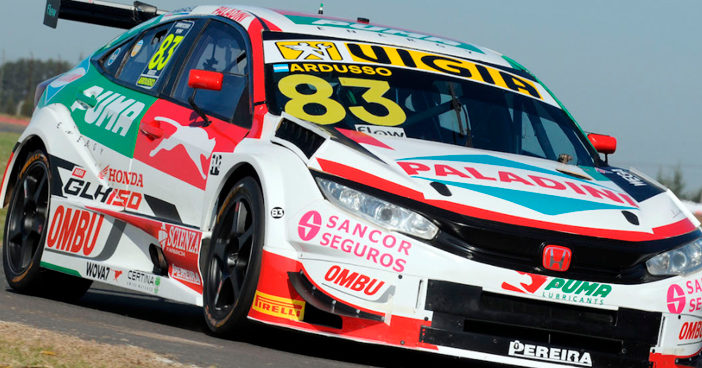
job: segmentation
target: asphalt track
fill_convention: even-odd
[[[114,344],[130,344],[146,348],[185,364],[193,364],[200,367],[298,367],[302,368],[325,367],[356,367],[367,366],[390,367],[488,367],[472,361],[434,354],[354,342],[257,324],[250,335],[238,340],[224,339],[208,335],[200,308],[173,302],[120,289],[96,282],[84,297],[74,303],[67,303],[36,296],[25,295],[13,292],[3,280],[0,289],[0,320],[23,323],[32,326],[68,334],[85,339]]]

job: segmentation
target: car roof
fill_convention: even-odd
[[[214,15],[236,21],[247,27],[257,18],[264,22],[270,30],[288,33],[304,34],[314,36],[325,36],[331,38],[341,38],[372,43],[387,44],[455,56],[512,68],[516,67],[501,54],[489,49],[468,43],[430,34],[393,27],[313,14],[308,14],[253,6],[231,5],[214,6],[210,5],[203,5],[174,11],[164,15],[164,20],[182,16],[203,15]]]

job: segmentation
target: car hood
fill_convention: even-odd
[[[672,193],[656,183],[628,170],[611,167],[600,168],[569,165],[550,160],[413,139],[378,136],[345,129],[329,129],[332,137],[316,151],[309,161],[310,168],[333,175],[444,210],[475,218],[582,235],[631,241],[657,240],[677,236],[694,231],[699,224],[680,203]]]

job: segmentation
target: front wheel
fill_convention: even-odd
[[[249,176],[236,183],[227,196],[218,212],[210,243],[206,253],[204,272],[204,314],[207,325],[214,334],[230,334],[241,330],[245,327],[247,314],[252,304],[260,272],[265,218],[263,205],[263,197],[258,182]]]
[[[19,292],[39,294],[63,300],[74,300],[80,298],[88,289],[93,281],[40,268],[40,264],[47,232],[47,228],[50,204],[50,187],[51,179],[48,159],[44,151],[35,151],[30,154],[24,163],[13,191],[7,213],[2,251],[3,267],[6,279],[11,288]]]

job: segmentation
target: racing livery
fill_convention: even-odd
[[[355,340],[527,367],[696,367],[702,347],[702,240],[698,222],[667,189],[637,171],[611,167],[606,158],[617,149],[614,137],[585,133],[546,86],[513,59],[469,43],[375,24],[245,6],[199,6],[166,13],[139,3],[134,7],[50,0],[46,16],[71,19],[73,9],[109,7],[111,15],[84,21],[130,29],[69,71],[38,86],[33,117],[11,154],[0,193],[8,209],[3,250],[4,269],[9,286],[22,292],[41,290],[66,298],[81,297],[93,280],[202,307],[208,326],[217,334],[240,333],[251,321]]]

